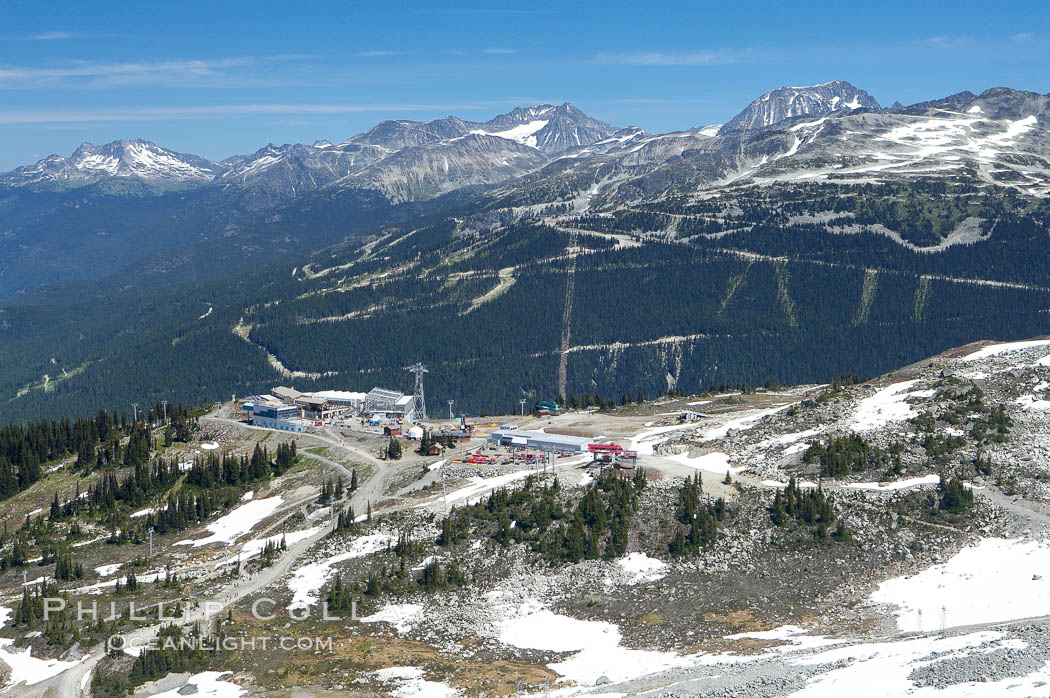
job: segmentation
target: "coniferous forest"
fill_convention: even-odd
[[[562,336],[569,335],[566,397],[701,392],[712,385],[823,382],[843,374],[870,376],[978,339],[1010,340],[1046,334],[1050,294],[1050,258],[1046,255],[1048,204],[1011,192],[932,180],[891,185],[785,185],[741,189],[712,200],[670,196],[658,202],[573,218],[506,218],[499,198],[456,199],[457,217],[437,215],[359,233],[339,245],[294,253],[279,263],[240,269],[224,279],[137,288],[108,280],[76,288],[52,286],[8,301],[0,310],[0,419],[20,420],[92,414],[99,404],[148,403],[165,397],[198,403],[265,391],[285,380],[271,365],[270,356],[303,375],[293,381],[300,390],[328,388],[367,390],[377,385],[409,391],[411,378],[401,369],[420,360],[429,365],[428,398],[453,399],[467,412],[507,413],[522,399],[556,398]],[[944,243],[950,232],[965,223],[980,233],[957,245]],[[579,231],[578,256],[566,257],[570,228]],[[571,310],[565,317],[569,270],[574,276]],[[319,217],[317,226],[334,225],[332,218]]]

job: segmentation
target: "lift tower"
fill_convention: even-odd
[[[415,375],[414,402],[414,409],[416,414],[419,419],[427,419],[423,381],[423,374],[430,372],[421,362],[404,369],[411,372]]]

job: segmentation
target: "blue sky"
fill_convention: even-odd
[[[805,85],[843,78],[870,92],[883,104],[906,103],[999,85],[1050,93],[1050,2],[933,3],[929,2],[664,2],[473,2],[166,2],[0,2],[0,171],[55,153],[67,155],[80,143],[140,137],[174,149],[219,159],[274,143],[342,140],[386,118],[430,119],[450,114],[483,121],[516,105],[571,102],[598,119],[657,132],[725,121],[764,91],[783,85]]]

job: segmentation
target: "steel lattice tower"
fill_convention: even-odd
[[[429,372],[425,365],[420,362],[404,369],[411,372],[415,375],[414,401],[415,405],[415,411],[419,419],[427,419],[423,380],[423,374]]]

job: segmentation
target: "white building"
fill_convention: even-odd
[[[376,387],[372,389],[365,397],[363,411],[374,416],[384,416],[390,418],[404,418],[412,413],[414,406],[414,397],[405,395],[400,392]]]
[[[300,433],[306,431],[309,424],[300,418],[300,409],[294,406],[277,403],[269,404],[251,404],[252,423],[257,426]],[[244,409],[248,410],[250,404],[245,404]]]
[[[361,392],[330,390],[328,391],[320,391],[312,393],[312,397],[324,399],[334,405],[351,408],[359,410],[363,408],[368,394]]]
[[[575,453],[582,453],[588,450],[588,446],[595,439],[546,433],[544,432],[513,429],[501,429],[492,433],[489,439],[490,442],[507,446],[518,446],[546,451],[563,451]]]

